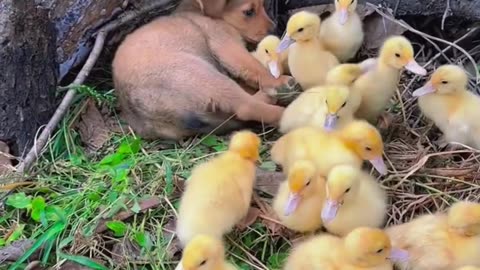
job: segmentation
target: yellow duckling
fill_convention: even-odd
[[[324,128],[325,130],[330,131],[343,126],[353,120],[353,115],[360,102],[355,96],[351,97],[349,87],[338,85],[320,86],[311,88],[304,92],[296,99],[288,105],[284,112],[280,121],[279,132],[286,133],[296,128],[308,126]]]
[[[256,134],[249,131],[239,131],[232,136],[228,150],[217,157],[195,167],[186,183],[186,188],[181,198],[176,229],[177,235],[183,246],[198,234],[205,234],[219,239],[233,228],[233,226],[245,216],[249,210],[255,178],[256,168],[255,163],[259,157],[260,138]]]
[[[340,62],[345,62],[354,57],[360,48],[363,42],[364,34],[362,21],[356,11],[358,0],[334,0],[335,4],[335,12],[322,23],[320,33],[320,38],[326,49],[333,53],[338,58]]]
[[[337,235],[344,236],[357,227],[379,227],[383,225],[385,221],[387,210],[387,197],[385,191],[374,178],[360,169],[347,165],[340,165],[333,168],[328,175],[326,186],[326,200],[321,214],[324,226],[329,232]]]
[[[305,269],[314,270],[337,269],[362,270],[393,270],[392,261],[405,261],[408,257],[408,253],[404,250],[393,248],[387,234],[380,229],[374,228],[361,227],[352,231],[343,239],[332,235],[326,234],[315,237],[300,244],[294,248],[288,258],[284,270],[291,270]]]
[[[282,116],[280,123],[279,132],[286,133],[296,128],[307,126],[321,127],[329,131],[340,128],[354,119],[354,113],[358,108],[362,98],[357,94],[350,90],[347,86],[351,86],[359,76],[368,71],[372,67],[371,63],[365,61],[359,64],[342,64],[333,68],[327,73],[326,82],[326,86],[319,86],[308,89],[287,106]]]
[[[292,167],[288,174],[288,178],[280,186],[273,203],[273,207],[282,224],[288,228],[300,232],[312,232],[320,228],[322,224],[321,218],[319,214],[321,210],[321,206],[325,196],[325,179],[315,173],[315,165],[308,161],[297,161]]]
[[[438,68],[432,75],[428,83],[423,87],[413,92],[413,96],[419,97],[418,102],[420,108],[423,114],[434,122],[444,134],[444,140],[448,142],[456,142],[471,146],[480,149],[480,122],[477,117],[480,115],[480,97],[467,90],[468,78],[464,69],[455,65],[445,65]]]
[[[188,243],[183,251],[181,262],[176,266],[175,270],[236,270],[236,268],[231,264],[225,261],[224,248],[223,243],[219,240],[206,235],[197,235],[190,241]]]
[[[268,35],[259,42],[255,51],[252,53],[254,57],[262,63],[265,67],[269,69],[270,73],[276,78],[278,78],[282,75],[289,73],[288,62],[288,50],[281,53],[277,53],[276,49],[280,43],[280,39],[276,36],[272,35]]]
[[[402,36],[394,36],[387,39],[380,50],[379,56],[372,70],[361,76],[355,82],[352,87],[352,91],[358,92],[361,96],[361,104],[355,115],[359,118],[365,119],[373,123],[377,121],[378,116],[382,113],[395,93],[399,79],[401,69],[404,68],[414,73],[421,75],[426,75],[426,70],[417,63],[414,58],[414,50],[409,40]]]
[[[319,38],[319,32],[321,21],[319,16],[313,13],[305,11],[301,11],[292,15],[287,23],[287,27],[286,32],[276,51],[280,53],[289,48],[288,57],[288,64],[291,74],[299,83],[304,90],[315,86],[323,85],[328,71],[335,66],[339,64],[338,59],[331,53],[324,48]]]
[[[408,262],[398,264],[400,269],[424,270],[430,269],[443,270],[449,270],[468,265],[480,266],[480,257],[478,253],[480,249],[480,204],[471,202],[462,201],[453,204],[447,213],[438,213],[419,217],[405,224],[398,225],[387,229],[387,232],[392,240],[393,245],[407,249],[411,256]]]
[[[289,172],[291,165],[298,160],[308,160],[314,163],[318,174],[323,175],[327,175],[334,166],[342,164],[348,164],[360,168],[364,160],[370,161],[377,171],[383,174],[387,174],[387,169],[382,157],[383,149],[383,142],[380,134],[376,128],[367,122],[362,120],[354,120],[338,130],[331,132],[327,132],[314,127],[304,127],[296,129],[280,137],[274,144],[271,150],[271,157],[273,161],[282,166],[285,172]]]
[[[336,66],[330,70],[327,74],[326,81],[326,85],[339,85],[352,86],[355,81],[362,75],[372,69],[375,64],[375,60],[367,59],[360,63],[356,64],[341,64]]]

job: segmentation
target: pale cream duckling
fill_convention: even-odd
[[[322,227],[322,222],[321,218],[318,214],[321,210],[321,206],[325,197],[325,178],[315,173],[315,166],[311,162],[301,160],[296,162],[288,173],[288,178],[280,186],[277,194],[273,202],[273,207],[282,224],[292,230],[300,232],[313,232]]]
[[[368,120],[372,123],[376,123],[378,117],[384,110],[395,93],[399,79],[401,69],[405,68],[413,73],[421,75],[426,75],[426,70],[417,63],[414,58],[414,50],[409,40],[402,36],[392,36],[385,41],[380,51],[379,56],[372,70],[359,77],[352,86],[352,91],[358,92],[361,96],[361,104],[355,115],[356,117]]]
[[[304,242],[293,248],[291,253],[288,258],[284,270],[291,270],[306,269],[313,270],[337,269],[362,270],[393,270],[392,261],[402,261],[408,259],[408,253],[404,250],[393,248],[388,236],[382,229],[362,227],[356,229],[351,232],[343,239],[329,234],[322,234]]]
[[[425,270],[429,269],[444,270],[449,270],[468,265],[480,266],[480,257],[478,253],[480,249],[480,204],[466,201],[454,203],[447,213],[439,213],[421,216],[407,223],[388,228],[387,231],[394,245],[407,250],[411,256],[408,262],[398,264],[399,269]]]
[[[333,168],[328,175],[326,186],[326,199],[321,214],[324,225],[328,232],[341,236],[344,236],[357,227],[381,227],[385,221],[387,210],[387,197],[385,191],[376,180],[376,179],[360,169],[347,165],[340,165]]]
[[[205,235],[197,235],[187,244],[183,251],[182,258],[178,265],[176,266],[175,270],[236,270],[236,268],[231,264],[225,261],[225,252],[223,244],[221,240]]]
[[[419,97],[418,102],[420,108],[423,114],[434,122],[439,129],[443,132],[444,136],[443,140],[449,143],[456,142],[480,149],[480,121],[477,119],[480,114],[480,97],[473,93],[467,90],[468,78],[464,69],[455,65],[445,65],[438,68],[432,75],[430,79],[425,86],[413,92],[413,96]]]
[[[362,120],[354,120],[340,129],[329,132],[313,127],[304,127],[293,130],[279,138],[274,144],[271,150],[271,157],[273,161],[283,167],[284,172],[288,172],[293,163],[299,160],[308,160],[314,163],[318,173],[321,175],[327,175],[333,167],[342,164],[348,164],[360,168],[364,160],[368,160],[380,174],[387,174],[387,169],[382,157],[384,147],[382,137],[376,128],[367,122]]]
[[[338,59],[331,53],[324,48],[319,39],[319,32],[321,21],[320,17],[313,13],[306,11],[299,11],[291,16],[287,24],[286,32],[276,51],[280,53],[288,49],[288,64],[291,74],[302,87],[304,90],[315,86],[324,85],[327,72],[339,63]]]
[[[356,11],[358,0],[334,0],[335,4],[335,12],[322,23],[320,33],[320,38],[326,49],[333,53],[337,57],[340,62],[345,62],[354,57],[362,45],[364,37],[363,24],[359,16]]]
[[[281,53],[277,53],[276,50],[280,43],[280,39],[276,36],[272,35],[268,35],[259,42],[256,49],[252,54],[255,58],[261,62],[265,67],[269,69],[270,73],[276,78],[280,78],[280,75],[289,74],[288,61],[288,50]]]

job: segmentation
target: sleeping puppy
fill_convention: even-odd
[[[276,80],[246,49],[244,41],[259,42],[273,25],[263,6],[263,0],[185,0],[172,15],[159,18],[129,34],[116,52],[113,64],[113,77],[121,111],[121,115],[134,130],[145,139],[169,139],[178,140],[195,134],[213,132],[222,133],[241,128],[246,121],[262,122],[269,125],[277,125],[284,110],[284,107],[274,105],[277,91],[285,92],[298,86],[292,78],[284,75]],[[249,89],[259,90],[254,94],[248,93]],[[225,123],[233,115],[233,119]]]

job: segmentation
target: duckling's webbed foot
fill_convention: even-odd
[[[290,77],[287,83],[275,88],[276,92],[276,96],[278,100],[277,103],[279,105],[286,106],[289,104],[298,97],[303,90],[299,83],[292,77]]]

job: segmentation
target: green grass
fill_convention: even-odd
[[[18,189],[6,198],[4,215],[0,219],[0,247],[8,245],[15,240],[30,239],[36,242],[19,261],[10,265],[8,269],[24,269],[29,256],[41,249],[39,260],[46,266],[58,265],[68,260],[96,269],[173,269],[179,257],[168,259],[169,247],[172,242],[172,234],[165,230],[174,220],[174,211],[177,207],[180,193],[178,189],[182,181],[188,177],[193,166],[210,158],[227,148],[226,138],[211,136],[196,139],[182,144],[171,144],[165,149],[163,142],[146,142],[127,132],[116,134],[96,153],[87,154],[77,131],[71,126],[87,98],[93,98],[97,104],[112,108],[115,100],[111,92],[101,93],[89,87],[78,87],[79,94],[69,114],[62,122],[47,151],[38,162],[28,180],[38,183],[32,187]],[[262,263],[270,269],[280,269],[290,245],[280,237],[271,237],[266,226],[258,222],[243,231],[236,231],[228,236],[235,241],[227,241],[229,259],[242,269],[263,269]],[[135,257],[119,256],[130,263],[123,264],[115,260],[111,253],[115,244],[130,242],[138,251]],[[122,221],[113,220],[120,211],[140,212],[140,202],[150,198],[157,198],[162,201],[160,205]],[[105,232],[99,233],[95,231],[102,220],[107,220]],[[273,168],[271,162],[265,162],[262,167]],[[262,156],[266,155],[268,147],[262,146]]]

